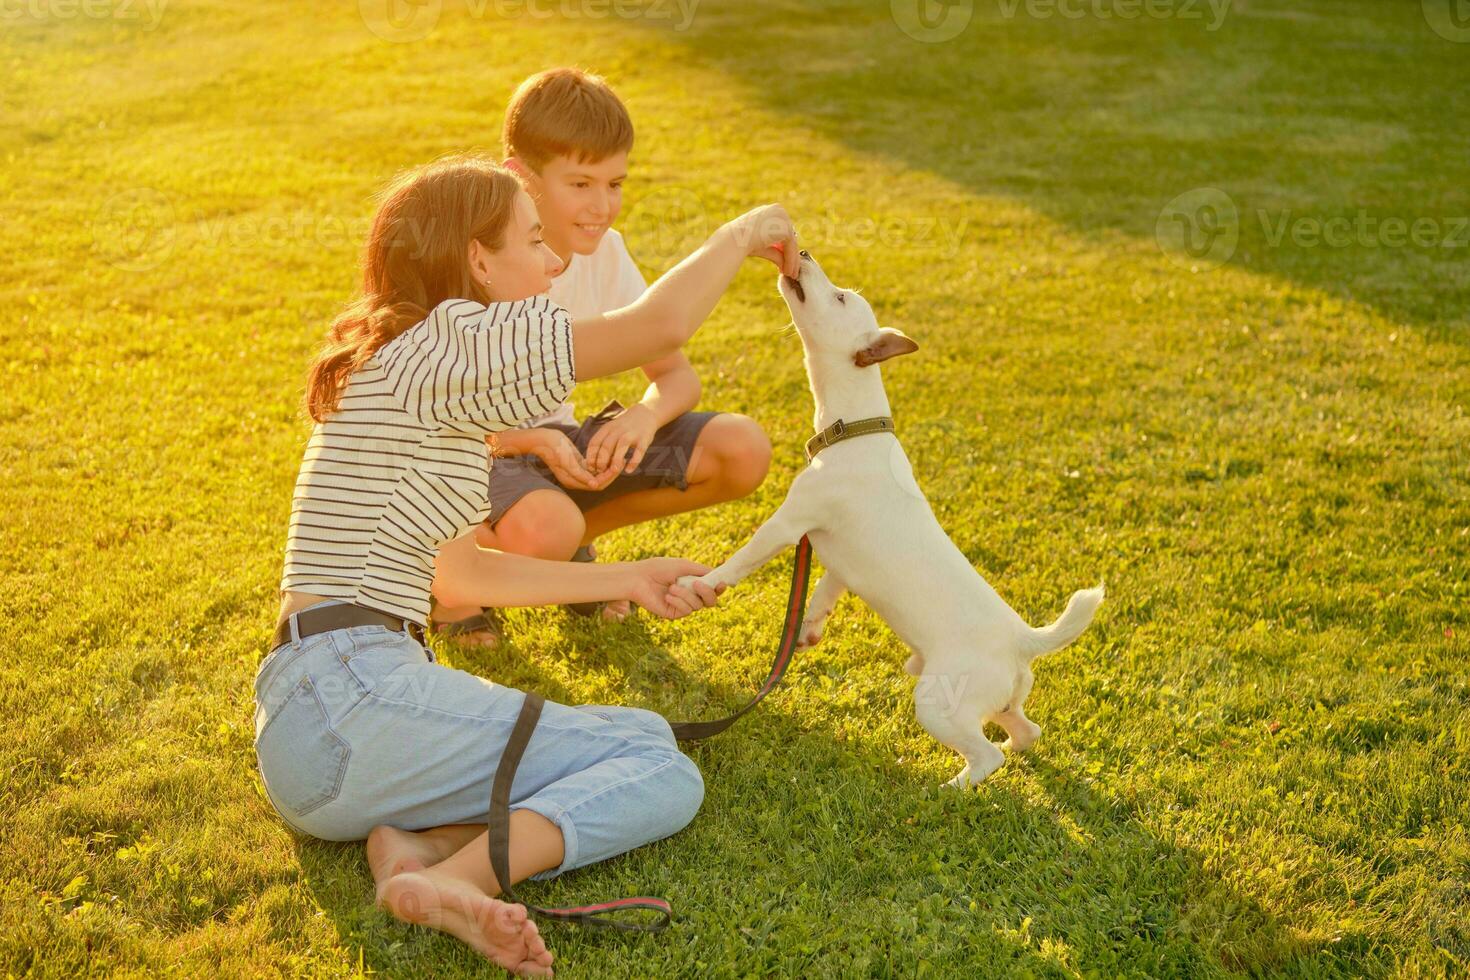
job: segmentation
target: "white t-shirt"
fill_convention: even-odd
[[[608,228],[597,248],[591,255],[574,254],[561,274],[553,280],[548,295],[553,302],[570,313],[573,318],[609,312],[629,305],[642,295],[647,284],[628,251],[618,230]],[[554,411],[544,416],[521,423],[520,428],[538,427],[549,423],[577,425],[571,402],[564,402]]]

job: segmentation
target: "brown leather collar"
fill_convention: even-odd
[[[840,419],[808,440],[805,449],[809,463],[822,449],[844,440],[870,434],[892,433],[896,430],[892,417],[874,417],[847,423]]]

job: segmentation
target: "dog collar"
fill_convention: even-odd
[[[894,432],[895,426],[892,417],[874,417],[847,423],[840,419],[808,440],[804,448],[809,462],[823,449],[838,442],[864,435]]]

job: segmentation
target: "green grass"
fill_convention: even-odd
[[[843,599],[822,646],[800,657],[786,687],[731,733],[693,750],[709,786],[703,811],[685,832],[620,859],[525,890],[534,901],[580,901],[645,891],[670,898],[679,922],[656,939],[550,928],[562,976],[1463,975],[1470,969],[1470,689],[1466,679],[1470,545],[1470,247],[1272,242],[1280,219],[1429,219],[1445,236],[1470,210],[1470,48],[1435,35],[1416,0],[1238,0],[1218,31],[1198,20],[1034,17],[982,0],[964,34],[938,45],[901,35],[883,3],[702,3],[689,30],[619,18],[497,19],[452,5],[427,40],[390,44],[365,30],[356,5],[173,2],[155,26],[41,12],[1,24],[0,346],[5,655],[0,660],[0,969],[8,974],[485,975],[466,948],[375,911],[361,847],[295,839],[267,806],[253,766],[251,680],[272,624],[291,485],[308,429],[297,411],[304,367],[329,318],[349,294],[372,193],[395,170],[453,150],[496,147],[503,99],[524,74],[562,62],[606,71],[629,103],[640,133],[622,225],[651,275],[713,222],[769,199],[787,204],[829,271],[924,345],[885,373],[914,469],[955,541],[1028,621],[1050,620],[1072,590],[1106,578],[1111,598],[1081,642],[1042,664],[1030,712],[1046,730],[1039,748],[968,795],[936,791],[958,764],[913,721],[900,644],[857,600]],[[443,651],[451,664],[572,701],[617,701],[707,718],[743,701],[773,649],[788,563],[779,561],[701,618],[597,628],[548,610],[515,611],[505,652]],[[690,347],[711,407],[752,413],[779,446],[770,480],[749,501],[609,536],[611,558],[674,554],[718,562],[776,506],[798,467],[811,416],[798,351],[768,272],[751,266]],[[1161,208],[1202,186],[1223,190],[1240,210],[1240,243],[1223,265],[1179,263],[1154,241]],[[579,390],[582,409],[640,390],[632,377]]]

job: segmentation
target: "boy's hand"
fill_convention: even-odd
[[[589,443],[586,454],[586,467],[601,478],[611,471],[616,475],[619,470],[624,473],[632,473],[641,462],[659,427],[658,421],[653,412],[647,405],[640,403],[627,408],[600,427]]]
[[[795,277],[799,275],[801,259],[794,226],[784,207],[778,204],[771,204],[753,209],[730,222],[730,226],[749,256],[761,257],[773,262],[787,276]]]
[[[598,490],[606,486],[617,475],[616,471],[593,473],[587,466],[582,455],[568,437],[559,430],[548,428],[538,428],[531,431],[538,435],[529,451],[546,465],[560,484],[569,489]]]

